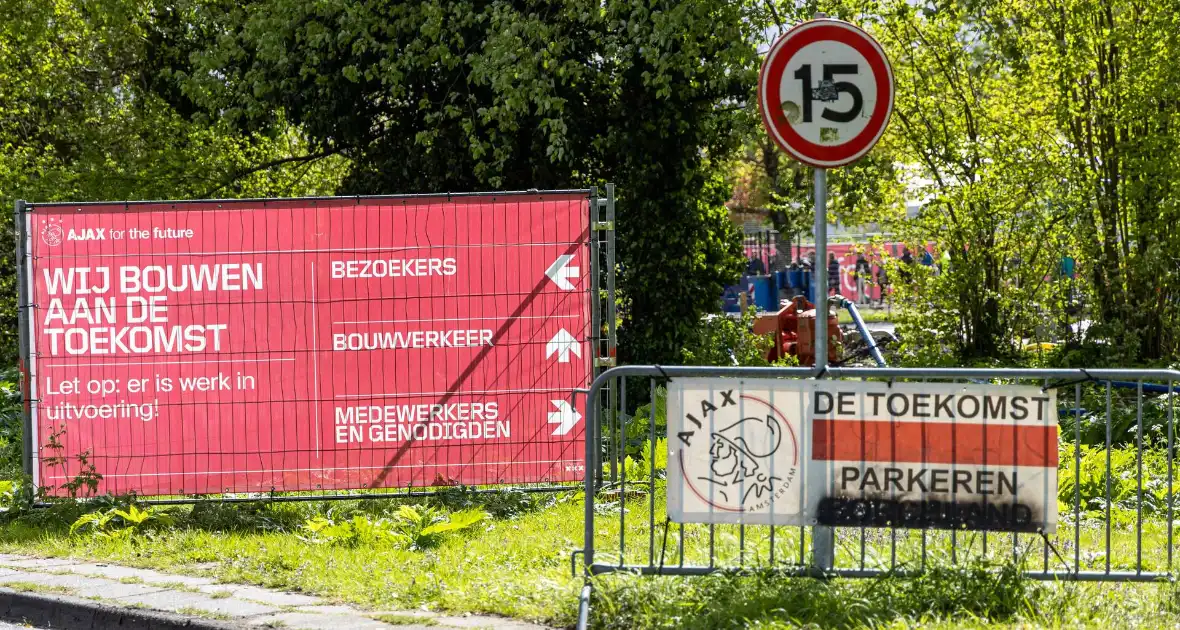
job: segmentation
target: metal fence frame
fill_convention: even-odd
[[[792,368],[623,366],[603,372],[592,384],[587,398],[586,417],[601,421],[602,417],[621,416],[620,428],[625,430],[627,377],[647,379],[653,401],[657,385],[679,377],[766,378],[798,379],[821,378],[969,382],[981,383],[996,380],[1030,380],[1046,389],[1058,389],[1071,393],[1058,399],[1058,408],[1072,400],[1075,417],[1073,435],[1059,434],[1059,440],[1081,444],[1082,386],[1088,382],[1106,386],[1106,473],[1105,570],[1082,570],[1083,551],[1080,490],[1075,490],[1073,503],[1059,529],[1073,530],[1063,553],[1042,533],[1043,542],[1031,541],[1042,546],[1043,569],[1025,571],[1026,577],[1043,580],[1148,582],[1174,578],[1173,465],[1175,447],[1174,398],[1180,370],[1093,369],[984,369],[962,368]],[[708,564],[684,564],[684,525],[679,525],[679,562],[665,563],[669,522],[663,524],[665,545],[657,557],[656,487],[654,461],[649,479],[630,483],[634,491],[648,493],[647,537],[631,544],[647,548],[647,563],[628,563],[625,515],[637,508],[627,508],[628,488],[625,466],[610,498],[619,502],[618,515],[602,516],[596,513],[597,485],[588,471],[585,483],[584,544],[571,556],[571,569],[586,576],[588,589],[593,576],[611,573],[684,576],[771,570],[787,576],[874,577],[884,575],[915,575],[926,570],[928,530],[921,530],[921,565],[916,568],[897,564],[897,528],[879,528],[874,531],[888,532],[892,542],[889,566],[872,568],[865,564],[865,532],[871,528],[840,527],[835,530],[860,532],[861,554],[859,566],[844,567],[825,564],[813,533],[811,557],[805,551],[806,530],[831,529],[814,526],[696,525],[709,528]],[[1133,388],[1136,393],[1135,447],[1137,454],[1135,553],[1133,570],[1112,570],[1110,505],[1111,487],[1111,388]],[[1168,394],[1167,425],[1167,477],[1166,564],[1164,570],[1144,570],[1143,393]],[[712,543],[719,527],[740,528],[741,563],[719,563]],[[596,524],[607,518],[618,519],[617,560],[602,562],[595,544]],[[754,527],[770,528],[770,562],[745,562],[747,533]],[[775,530],[799,530],[798,562],[775,562]],[[586,453],[587,467],[602,468],[598,449],[588,440]],[[1021,547],[1019,538],[1037,535],[990,532],[992,539],[1011,537],[1013,553]],[[967,532],[950,531],[951,561],[958,563],[956,533],[962,538]],[[1081,448],[1074,448],[1074,484],[1080,480]],[[613,395],[604,409],[604,391],[619,392],[617,405]],[[970,532],[982,535],[983,553],[987,553],[989,532]],[[649,422],[649,439],[655,445],[655,422]],[[582,606],[589,606],[589,591],[583,592]],[[1052,564],[1066,568],[1049,570]],[[1165,382],[1167,387],[1146,382]]]
[[[128,209],[136,206],[159,205],[190,206],[196,204],[343,201],[386,201],[497,196],[502,197],[574,194],[585,194],[588,200],[589,234],[585,244],[589,257],[591,285],[587,290],[590,296],[592,331],[586,340],[594,352],[591,362],[592,378],[599,375],[603,368],[613,365],[617,345],[615,325],[615,185],[607,182],[603,191],[597,186],[580,189],[450,192],[411,194],[266,198],[101,201],[95,202],[31,202],[21,199],[15,202],[14,212],[18,298],[18,330],[20,383],[23,409],[22,428],[22,456],[24,472],[32,479],[35,443],[32,424],[33,406],[36,401],[35,355],[32,350],[30,315],[35,305],[30,304],[29,273],[32,269],[28,221],[36,208],[84,208],[94,206],[122,205]],[[406,488],[357,489],[320,493],[305,491],[189,495],[136,498],[140,504],[167,505],[205,503],[239,503],[263,501],[281,502],[386,499],[432,496],[458,488],[473,493],[493,493],[508,490],[527,492],[559,492],[579,488],[580,481],[566,484],[532,484],[485,486],[422,486]],[[586,419],[583,432],[587,443],[595,439],[599,425]],[[571,393],[573,402],[588,390],[576,389]],[[42,502],[34,504],[43,507],[52,503]]]

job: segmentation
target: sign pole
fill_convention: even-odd
[[[759,77],[758,100],[763,122],[772,140],[792,158],[813,168],[815,212],[815,256],[813,301],[816,307],[814,351],[815,378],[822,378],[828,363],[829,336],[827,222],[827,170],[851,164],[865,155],[882,136],[891,117],[894,95],[894,79],[885,52],[869,33],[851,24],[817,13],[814,19],[795,26],[778,38],[765,57]],[[834,529],[813,523],[813,567],[825,572],[834,566]],[[829,489],[829,465],[807,466],[820,488]]]
[[[826,212],[827,202],[827,192],[826,169],[817,168],[813,169],[815,210],[814,228],[816,260],[813,276],[815,283],[813,294],[816,311],[815,333],[816,337],[814,345],[815,355],[814,365],[817,375],[828,366],[828,301]],[[817,526],[813,528],[812,550],[814,567],[824,571],[830,570],[834,565],[835,530],[831,527]],[[827,487],[826,476],[827,466],[815,471],[826,477],[820,487]]]
[[[828,285],[827,270],[827,257],[826,212],[827,200],[826,169],[814,168],[814,190],[815,212],[814,226],[816,263],[813,272],[815,283],[813,295],[817,313],[815,327],[816,337],[814,345],[815,353],[814,365],[817,372],[827,367],[828,359],[828,316],[826,318]]]

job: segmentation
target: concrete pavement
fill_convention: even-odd
[[[0,620],[57,628],[205,628],[212,629],[277,627],[310,630],[359,630],[431,628],[493,628],[499,630],[542,630],[542,626],[500,617],[474,615],[452,616],[420,611],[367,611],[332,603],[314,596],[236,584],[221,584],[209,578],[169,574],[151,570],[57,558],[37,558],[0,554]]]

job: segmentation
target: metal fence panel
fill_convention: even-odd
[[[290,500],[419,494],[429,488],[510,484],[526,489],[548,489],[581,479],[585,422],[576,408],[598,355],[590,315],[601,310],[602,294],[588,289],[599,268],[589,250],[599,193],[588,190],[324,198],[155,202],[17,204],[25,390],[27,469],[50,496],[132,493],[172,502],[225,493],[219,500],[245,500],[261,495]]]
[[[666,512],[666,484],[656,467],[657,424],[663,424],[661,403],[629,416],[623,395],[615,402],[604,394],[605,388],[644,391],[648,400],[659,401],[669,381],[698,377],[731,379],[738,393],[748,379],[810,379],[817,376],[810,368],[746,368],[623,366],[602,373],[591,387],[587,403],[587,418],[620,417],[620,434],[634,437],[641,429],[652,446],[636,446],[633,439],[620,450],[618,481],[597,490],[592,474],[586,474],[585,543],[579,553],[586,574],[629,572],[654,575],[702,575],[711,573],[772,570],[791,575],[832,575],[850,577],[917,574],[932,564],[958,564],[980,560],[1017,562],[1029,578],[1092,581],[1150,581],[1172,577],[1174,496],[1172,476],[1175,439],[1173,394],[1180,371],[1088,369],[830,368],[820,375],[823,379],[917,383],[1020,384],[1057,392],[1059,459],[1056,493],[1057,531],[1013,532],[851,527],[837,527],[834,563],[818,567],[812,552],[814,520],[801,525],[754,525],[737,519],[730,524],[673,523]],[[593,463],[597,445],[587,442],[586,460]]]

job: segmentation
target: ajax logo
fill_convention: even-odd
[[[798,446],[793,430],[783,413],[760,398],[744,394],[735,396],[731,390],[717,393],[721,401],[718,407],[708,398],[700,400],[700,414],[686,413],[681,425],[684,430],[677,434],[680,444],[680,473],[685,487],[702,502],[715,509],[730,512],[764,511],[774,502],[780,503],[798,474]],[[687,400],[685,408],[693,408]]]
[[[49,246],[57,246],[61,244],[64,239],[64,232],[60,223],[54,222],[47,222],[43,227],[41,231],[41,237],[44,243]]]

